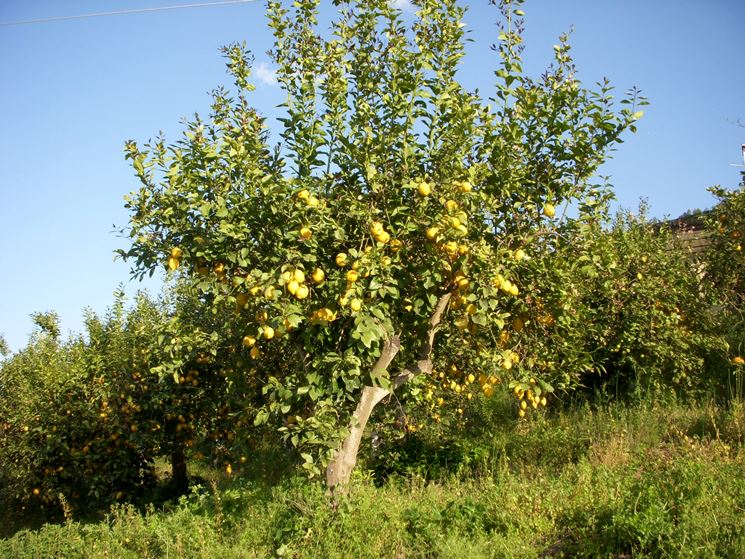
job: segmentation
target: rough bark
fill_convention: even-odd
[[[420,359],[413,365],[405,369],[392,379],[390,389],[372,386],[364,386],[358,404],[352,416],[348,434],[328,465],[326,476],[327,486],[332,495],[345,490],[348,485],[352,472],[356,464],[358,451],[366,425],[375,406],[397,388],[422,373],[431,373],[432,369],[431,355],[436,331],[452,294],[448,293],[440,298],[430,320],[428,332],[420,354]],[[372,371],[372,377],[384,374],[400,349],[400,336],[395,336],[384,344],[383,350]]]
[[[351,473],[356,463],[357,455],[364,430],[373,408],[386,396],[391,392],[379,387],[365,386],[362,391],[361,397],[353,414],[349,433],[339,449],[335,453],[327,468],[326,476],[328,489],[333,493],[337,487],[346,485],[350,479]],[[384,373],[400,349],[400,338],[395,336],[384,344],[383,350],[373,370],[373,375]]]

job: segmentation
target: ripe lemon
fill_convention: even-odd
[[[293,276],[294,280],[301,284],[305,282],[305,275],[303,271],[299,269],[295,269]]]
[[[550,218],[554,217],[555,213],[555,208],[552,204],[548,203],[544,205],[543,210],[543,214],[548,217]]]
[[[307,298],[309,294],[309,289],[306,285],[302,284],[298,287],[298,288],[295,294],[296,298],[300,300]]]
[[[273,328],[270,326],[265,326],[263,329],[263,337],[268,340],[270,340],[275,337],[275,332]]]
[[[167,261],[167,265],[169,270],[174,271],[178,268],[180,264],[180,260],[178,258],[170,257],[169,257]]]
[[[325,278],[325,272],[320,268],[316,268],[312,274],[312,278],[315,283],[321,283]]]
[[[426,232],[426,235],[429,240],[433,240],[436,239],[440,231],[438,227],[432,227],[428,228]]]
[[[256,339],[254,336],[248,335],[243,338],[243,344],[244,346],[249,348],[254,347],[256,343]]]
[[[357,312],[361,309],[362,305],[361,301],[356,298],[351,300],[349,304],[350,308],[353,312]]]
[[[307,227],[302,227],[300,230],[300,235],[301,239],[306,240],[310,239],[312,235],[312,231],[306,226]]]
[[[420,182],[417,189],[419,194],[423,197],[427,197],[431,192],[431,187],[428,182],[423,181],[421,182]]]
[[[357,281],[359,277],[359,274],[355,269],[348,271],[346,275],[346,278],[348,282],[353,283]]]
[[[381,232],[375,236],[376,241],[383,244],[387,244],[389,242],[391,238],[389,233],[385,231]]]
[[[170,257],[172,258],[179,259],[182,257],[183,253],[182,249],[178,247],[174,247],[171,251],[170,253]]]
[[[297,281],[293,279],[287,285],[287,289],[290,294],[295,295],[297,292],[300,285]]]
[[[346,253],[338,253],[335,259],[337,266],[342,267],[346,266],[347,262],[348,262],[348,258]]]

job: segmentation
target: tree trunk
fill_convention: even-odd
[[[188,489],[188,475],[186,458],[183,441],[176,430],[176,420],[169,420],[167,423],[167,432],[171,440],[171,450],[170,457],[172,472],[172,478],[171,483],[174,491],[178,494],[185,494]]]
[[[175,490],[180,494],[185,494],[188,489],[188,479],[186,458],[182,441],[174,441],[171,454],[172,476],[172,480]]]
[[[349,433],[333,456],[327,468],[326,477],[328,489],[332,496],[347,489],[351,474],[355,466],[361,441],[366,425],[375,406],[397,388],[421,373],[431,373],[432,369],[431,355],[436,331],[451,296],[449,292],[441,297],[430,320],[430,327],[419,360],[414,366],[406,369],[392,379],[390,390],[379,387],[369,386],[364,387],[357,406],[350,422]],[[385,343],[380,356],[373,369],[371,376],[375,377],[384,374],[400,349],[400,338],[396,335]]]
[[[333,494],[339,486],[343,487],[347,485],[355,465],[360,444],[367,422],[374,408],[390,391],[380,387],[364,386],[360,400],[352,416],[349,433],[339,449],[335,453],[327,468],[326,479],[329,490]],[[384,373],[400,349],[400,338],[395,336],[384,344],[383,350],[373,370],[373,376]]]

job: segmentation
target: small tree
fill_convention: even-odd
[[[537,81],[522,75],[522,1],[502,1],[495,97],[485,100],[463,88],[455,77],[463,52],[465,10],[453,0],[419,0],[415,22],[408,29],[387,0],[335,2],[340,11],[327,39],[317,29],[318,0],[299,0],[291,10],[269,1],[269,24],[276,38],[272,54],[286,98],[281,145],[270,149],[265,122],[249,104],[250,56],[237,44],[224,49],[236,90],[215,90],[210,119],[190,121],[182,139],[170,146],[161,138],[141,149],[131,140],[125,150],[143,186],[129,197],[131,247],[122,253],[140,277],[164,264],[197,292],[216,320],[202,342],[187,335],[176,341],[180,356],[161,370],[178,375],[186,353],[231,351],[242,374],[263,387],[256,425],[278,415],[285,418],[280,430],[301,452],[310,473],[320,474],[319,464],[327,464],[326,479],[331,489],[348,482],[367,420],[376,404],[414,379],[433,375],[436,358],[455,360],[477,374],[523,377],[528,348],[496,343],[503,328],[519,304],[521,259],[532,250],[537,234],[550,230],[556,207],[585,196],[591,178],[623,131],[642,115],[631,108],[614,111],[610,85],[604,81],[596,92],[582,88],[576,77],[565,36],[555,48],[555,64]],[[545,392],[551,388],[539,378],[534,391]],[[635,91],[624,102],[636,101]]]

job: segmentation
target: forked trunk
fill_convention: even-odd
[[[327,468],[326,477],[329,492],[333,495],[346,491],[357,460],[357,456],[364,431],[374,407],[397,388],[421,373],[431,373],[432,369],[431,355],[435,333],[452,294],[448,293],[441,297],[431,318],[427,339],[422,349],[420,360],[412,367],[406,369],[391,380],[391,390],[367,385],[363,388],[359,402],[351,418],[349,433],[333,456]],[[400,338],[396,335],[385,343],[380,356],[373,369],[371,376],[376,377],[385,374],[400,348]]]

